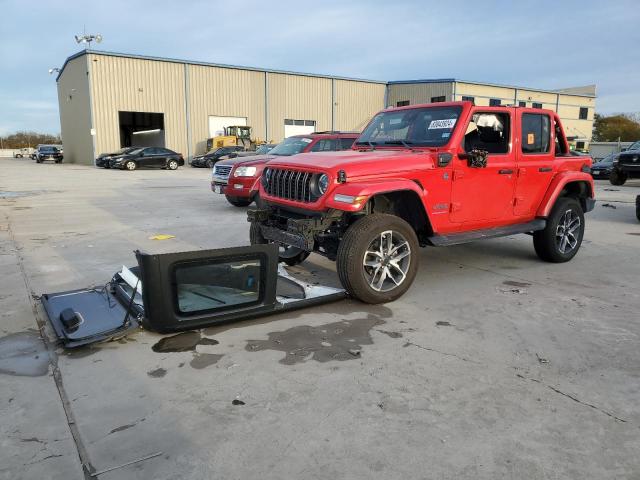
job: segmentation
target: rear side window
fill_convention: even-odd
[[[337,150],[337,143],[335,139],[321,139],[312,147],[310,151],[313,152],[329,151],[333,151]]]
[[[355,140],[354,138],[341,138],[340,140],[339,138],[340,148],[342,150],[350,150]]]
[[[521,147],[523,154],[548,153],[550,146],[550,120],[547,115],[526,113],[522,115],[522,126]]]

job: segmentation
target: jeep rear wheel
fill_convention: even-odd
[[[584,214],[580,204],[575,198],[559,198],[548,217],[545,229],[534,232],[533,236],[535,252],[542,260],[555,263],[561,263],[569,261],[575,256],[581,245],[585,229]]]
[[[309,255],[311,253],[299,248],[291,246],[281,246],[279,248],[279,262],[283,262],[289,266],[294,266],[304,261]],[[263,237],[259,223],[252,222],[250,228],[250,241],[251,245],[272,243]]]
[[[627,178],[627,175],[623,172],[614,169],[611,173],[609,179],[610,183],[613,185],[618,186],[622,185],[626,182]]]
[[[636,198],[635,202],[636,204],[636,216],[639,222],[640,220],[640,196],[639,194]]]
[[[337,256],[337,270],[341,283],[350,295],[366,303],[376,304],[393,301],[401,296],[409,289],[417,273],[419,244],[415,231],[407,222],[397,216],[385,214],[371,214],[359,220],[348,228],[339,246]]]

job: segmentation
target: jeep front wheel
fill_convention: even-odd
[[[559,198],[548,217],[545,229],[534,232],[533,236],[535,252],[542,260],[554,263],[561,263],[569,261],[575,256],[581,245],[585,228],[584,215],[580,204],[575,198]]]
[[[622,172],[615,169],[611,172],[609,179],[610,183],[613,185],[618,186],[622,185],[626,182],[627,178],[627,175],[623,172]]]
[[[405,293],[411,285],[417,272],[419,243],[415,232],[407,222],[397,216],[385,214],[371,214],[359,220],[348,228],[338,248],[336,268],[342,285],[350,295],[366,303],[374,304],[394,301]]]

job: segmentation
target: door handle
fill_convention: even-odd
[[[502,175],[506,175],[513,174],[513,170],[511,169],[501,169],[497,172]]]
[[[550,167],[541,167],[540,169],[539,167],[539,172],[551,172],[552,170],[552,168]]]

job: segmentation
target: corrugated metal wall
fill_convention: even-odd
[[[154,112],[164,114],[165,140],[166,147],[187,155],[187,129],[186,125],[184,64],[93,54],[88,55],[91,80],[95,128],[97,133],[96,138],[96,154],[121,148],[118,111]]]
[[[188,73],[189,101],[192,153],[203,153],[206,148],[206,140],[209,134],[208,123],[208,116],[224,116],[247,117],[247,125],[253,127],[253,136],[260,140],[266,139],[265,108],[264,102],[265,94],[265,72],[194,65],[187,65]]]
[[[69,61],[57,82],[60,120],[65,162],[93,164],[93,157],[92,138],[90,133],[91,127],[91,116],[89,90],[89,82],[87,78],[87,56],[81,56]]]
[[[335,122],[334,129],[345,131],[361,131],[375,114],[384,108],[385,85],[381,84],[342,80],[335,80]]]
[[[267,73],[269,139],[277,142],[282,140],[284,136],[284,119],[316,120],[316,131],[324,131],[332,129],[332,82],[330,78],[311,77],[305,76],[274,73]]]
[[[432,97],[444,96],[446,101],[452,101],[453,83],[449,82],[435,83],[393,84],[389,84],[389,92],[387,102],[387,106],[396,106],[398,102],[409,101],[410,105],[428,103],[430,102]]]

